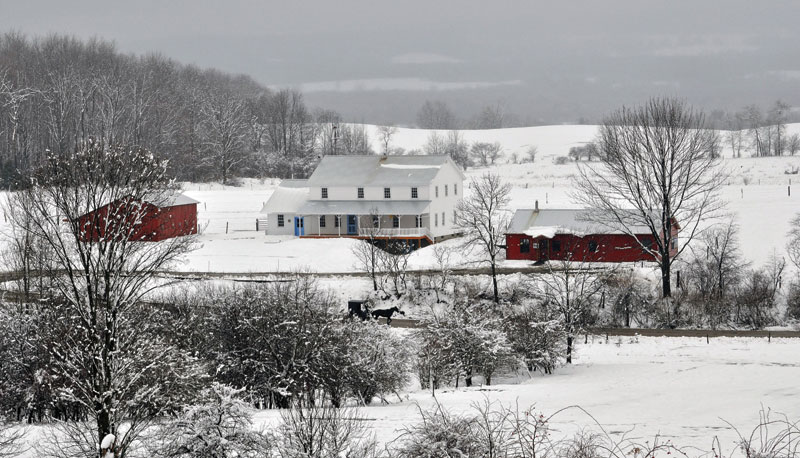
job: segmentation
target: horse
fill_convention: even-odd
[[[405,316],[405,312],[401,311],[398,307],[394,306],[394,307],[387,309],[381,309],[375,310],[371,312],[373,319],[377,319],[380,317],[385,317],[387,320],[387,325],[390,325],[394,313],[398,313]]]

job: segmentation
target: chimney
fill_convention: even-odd
[[[539,207],[538,200],[535,201],[535,206],[534,211],[539,211]]]

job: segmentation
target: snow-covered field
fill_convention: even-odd
[[[308,269],[319,272],[344,272],[356,270],[356,264],[351,252],[354,241],[346,239],[317,240],[270,236],[255,231],[255,221],[279,180],[250,181],[241,187],[227,187],[211,184],[186,184],[186,194],[201,201],[199,208],[202,247],[188,256],[186,262],[175,268],[188,271],[249,272],[269,272]],[[786,170],[800,167],[800,157],[779,157],[775,158],[728,158],[723,162],[730,173],[729,184],[723,188],[723,197],[728,203],[728,211],[736,214],[741,228],[741,246],[744,256],[756,265],[762,264],[774,253],[780,255],[783,250],[791,217],[800,210],[800,175],[785,175]],[[501,142],[505,154],[491,169],[513,185],[510,209],[532,207],[537,199],[542,207],[575,207],[570,197],[571,184],[577,170],[576,164],[555,165],[554,158],[567,155],[569,148],[592,140],[596,132],[595,126],[546,126],[535,127],[462,132],[467,141]],[[409,150],[421,148],[431,131],[414,129],[399,129],[391,144]],[[533,164],[508,164],[512,153],[522,153],[531,145],[538,146],[539,154]],[[434,261],[431,251],[423,249],[414,254],[411,263],[413,268],[430,267]],[[467,171],[468,178],[485,173],[487,168],[478,167]],[[374,145],[378,144],[375,126],[368,126]],[[800,124],[788,125],[789,132],[800,132]],[[788,196],[787,187],[795,179],[793,196]]]
[[[730,452],[738,436],[728,423],[747,434],[759,421],[759,409],[772,408],[774,418],[783,413],[793,420],[800,418],[800,398],[797,394],[797,381],[800,376],[800,339],[717,338],[707,344],[704,338],[685,338],[647,337],[612,339],[606,344],[604,337],[590,337],[586,346],[580,338],[577,360],[573,366],[558,369],[552,376],[520,376],[520,383],[445,390],[437,392],[435,401],[429,391],[414,390],[402,395],[407,398],[401,403],[392,395],[389,405],[378,405],[360,409],[360,413],[369,429],[380,441],[387,442],[397,437],[405,427],[418,421],[418,408],[429,409],[438,401],[444,408],[454,412],[468,412],[473,404],[488,401],[526,409],[530,407],[547,416],[564,407],[579,406],[593,416],[594,420],[579,410],[566,410],[553,418],[554,435],[571,433],[583,428],[593,428],[595,419],[607,431],[619,439],[623,433],[630,439],[642,443],[660,435],[680,446],[693,446],[710,451],[713,436],[718,436],[725,451]],[[274,411],[257,412],[256,423],[268,425],[276,421],[278,413]]]

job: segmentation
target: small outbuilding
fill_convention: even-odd
[[[142,206],[141,214],[137,209],[136,213],[142,215],[139,221],[132,224],[126,239],[133,241],[143,241],[156,242],[175,237],[197,234],[197,207],[198,201],[180,193],[175,193],[150,200],[146,198],[140,201],[131,199],[127,200],[121,199],[103,206],[79,217],[78,221],[83,240],[97,240],[106,237],[108,233],[115,231],[113,224],[108,222],[108,213],[117,213],[122,216],[126,215],[125,207]]]
[[[593,218],[593,210],[581,209],[539,209],[538,205],[533,209],[520,209],[515,212],[506,235],[506,258],[513,260],[531,260],[537,262],[552,260],[570,260],[582,262],[633,262],[657,260],[657,246],[649,227],[631,222],[626,226],[630,232],[625,232],[596,223],[599,218]],[[676,221],[672,223],[672,245],[670,249],[672,256],[677,255],[677,238],[679,227]]]

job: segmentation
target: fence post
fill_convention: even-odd
[[[229,222],[226,221],[226,232],[224,233],[228,234]]]

